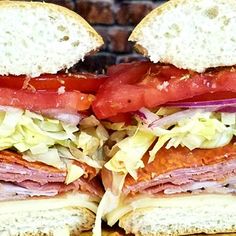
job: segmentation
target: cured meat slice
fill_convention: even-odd
[[[0,162],[3,163],[14,164],[18,164],[29,169],[35,169],[45,171],[52,173],[62,173],[65,172],[54,167],[47,165],[43,163],[37,162],[29,162],[23,159],[21,155],[17,153],[9,151],[0,151]]]
[[[26,169],[35,171],[37,171],[33,173],[39,172],[42,173],[47,173],[53,176],[54,176],[53,173],[56,173],[61,175],[62,176],[66,176],[66,170],[61,170],[51,166],[45,164],[40,162],[29,162],[23,159],[21,155],[17,153],[9,151],[0,151],[0,168],[5,169],[6,165],[10,168],[10,172],[9,170],[8,173],[18,173],[17,171],[23,170],[24,169],[21,169],[25,167],[24,171],[26,171]],[[90,178],[91,179],[95,177],[97,173],[96,169],[90,166],[85,163],[79,162],[75,162],[75,164],[81,167],[85,172],[85,176]],[[54,175],[58,177],[60,175]],[[23,172],[19,173],[22,174],[22,173]],[[3,172],[6,173],[7,173],[7,172]],[[1,170],[0,171],[1,174]]]
[[[42,193],[45,192],[46,194],[48,190],[49,191],[56,193],[53,195],[56,195],[60,193],[71,191],[76,191],[85,192],[101,197],[103,194],[103,188],[102,188],[100,183],[97,178],[95,178],[89,181],[89,180],[82,178],[80,178],[72,183],[67,185],[63,183],[49,183],[42,185],[38,183],[31,181],[24,181],[20,183],[17,184],[25,189],[34,191]]]
[[[165,190],[170,184],[178,186],[183,185],[194,183],[198,181],[202,182],[203,181],[222,181],[230,176],[236,176],[236,159],[234,160],[228,161],[212,165],[202,166],[194,168],[185,168],[179,169],[157,176],[151,180],[138,182],[135,184],[129,186],[125,185],[124,191],[127,195],[130,192],[143,192],[145,189],[156,188],[159,186],[160,191]]]
[[[103,193],[103,189],[100,182],[96,179],[96,169],[89,166],[84,163],[76,162],[75,164],[83,168],[85,172],[84,176],[70,184],[66,185],[65,183],[66,177],[66,170],[60,170],[42,163],[38,162],[29,162],[23,159],[21,155],[13,152],[7,151],[0,151],[0,199],[18,199],[30,197],[35,196],[54,196],[61,193],[71,191],[77,191],[90,193],[90,194],[101,197]]]
[[[227,185],[227,179],[233,179],[236,175],[236,146],[232,143],[224,147],[210,150],[204,150],[198,149],[191,151],[187,150],[187,148],[179,148],[175,149],[173,148],[169,150],[163,149],[159,153],[153,163],[147,164],[144,168],[139,170],[138,175],[138,180],[134,180],[129,175],[126,179],[123,190],[124,194],[147,193],[155,194],[162,191],[169,194],[172,193],[184,192],[198,190],[205,187],[203,183],[212,184],[215,189],[224,187],[224,184]]]
[[[10,164],[2,162],[0,162],[0,180],[10,182],[14,182],[19,183],[23,181],[29,180],[40,183],[41,184],[45,184],[51,182],[64,182],[66,177],[66,172],[51,172],[43,170],[33,168],[29,168],[22,166],[18,164]]]
[[[58,194],[58,191],[54,189],[44,190],[39,190],[29,189],[18,186],[14,184],[1,181],[0,184],[0,201],[4,200],[8,200],[25,199],[29,197],[36,196],[44,196],[49,197],[54,196]]]

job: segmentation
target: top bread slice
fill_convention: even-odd
[[[136,42],[136,46],[139,51],[150,58],[153,62],[160,62],[173,64],[178,67],[195,71],[202,72],[211,67],[230,66],[236,64],[236,0],[172,0],[155,9],[144,18],[131,34],[129,40]]]
[[[8,1],[0,1],[0,62],[0,75],[9,75],[7,74],[19,75],[23,74],[34,77],[44,73],[55,73],[63,69],[69,68],[84,57],[88,53],[97,49],[103,44],[103,40],[97,33],[84,19],[74,12],[60,6],[52,4],[40,2]]]

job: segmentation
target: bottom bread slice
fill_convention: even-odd
[[[184,235],[202,233],[213,234],[217,233],[236,232],[236,196],[230,195],[220,195],[215,195],[178,197],[158,199],[161,201],[153,207],[143,208],[136,209],[122,217],[119,222],[120,227],[124,228],[127,233],[132,233],[137,236],[141,235],[146,236],[173,235]]]
[[[47,236],[51,235],[60,236],[79,235],[80,232],[91,229],[95,220],[95,216],[96,204],[88,199],[82,197],[80,200],[81,195],[79,195],[48,199],[20,200],[16,201],[2,202],[0,204],[0,236],[42,236]]]

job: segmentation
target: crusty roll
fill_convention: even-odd
[[[0,46],[1,54],[0,75],[9,75],[7,74],[19,75],[23,74],[31,76],[38,76],[43,73],[55,73],[63,69],[69,68],[79,61],[83,59],[86,54],[97,49],[103,44],[103,40],[89,24],[85,20],[75,13],[63,7],[52,4],[36,2],[10,1],[0,1],[0,36],[1,34]]]
[[[236,206],[236,196],[230,195],[213,194],[191,195],[154,199],[152,207],[152,200],[149,198],[149,207],[135,209],[124,216],[120,220],[119,225],[126,230],[127,233],[132,233],[136,235],[149,236],[185,235],[201,233],[212,234],[223,232],[236,232],[236,216],[235,212]]]
[[[65,236],[74,235],[78,235],[82,231],[91,229],[94,223],[95,216],[95,212],[97,208],[97,200],[85,194],[75,193],[69,193],[53,198],[32,198],[27,200],[9,201],[0,202],[0,235],[16,236],[20,235],[61,235]]]
[[[94,224],[97,206],[103,193],[103,188],[97,178],[101,165],[97,157],[100,146],[95,138],[96,132],[90,135],[84,131],[84,136],[80,136],[82,132],[80,121],[90,115],[89,111],[80,115],[80,105],[87,103],[82,109],[84,111],[89,109],[94,96],[92,91],[86,87],[87,91],[80,91],[81,87],[75,82],[87,79],[85,75],[79,74],[75,75],[69,74],[67,70],[92,51],[96,50],[103,44],[103,40],[87,22],[73,11],[57,5],[41,2],[9,1],[0,1],[0,69],[1,109],[0,114],[5,122],[0,133],[10,140],[7,146],[1,137],[0,184],[0,236],[47,235],[64,236],[77,235],[86,230],[91,230]],[[74,146],[75,151],[82,153],[79,159],[69,151],[70,143],[84,137],[91,146],[79,149],[79,144]],[[31,114],[26,118],[22,130],[17,124],[22,121],[22,115]],[[28,140],[30,144],[22,145],[21,140]],[[30,85],[30,80],[38,81],[37,85]],[[90,128],[95,129],[95,124],[87,124]],[[38,121],[45,122],[43,126],[38,126]],[[60,104],[64,97],[63,106],[62,110]],[[74,108],[69,107],[68,104],[75,104]],[[59,83],[59,87],[49,86]],[[24,102],[29,103],[28,107],[24,106]],[[16,130],[21,130],[19,136]],[[91,75],[92,81],[96,77]],[[34,110],[36,104],[40,105]],[[84,149],[89,152],[83,153]],[[81,160],[86,157],[86,161]]]
[[[221,143],[230,127],[235,130],[235,115],[236,109],[226,109],[230,107],[235,108],[236,90],[236,75],[235,71],[236,59],[236,36],[235,32],[236,18],[236,0],[170,0],[147,15],[134,30],[129,39],[134,42],[137,50],[152,61],[114,67],[108,70],[112,78],[108,83],[103,85],[102,89],[93,105],[95,113],[99,114],[103,119],[129,112],[133,115],[132,125],[137,125],[132,134],[127,132],[117,141],[113,138],[114,146],[109,147],[109,162],[105,164],[105,170],[102,175],[106,192],[101,202],[110,201],[110,207],[100,204],[98,212],[102,212],[110,227],[118,223],[129,234],[137,236],[162,236],[186,235],[203,233],[210,234],[236,232],[236,210],[235,133],[229,136],[230,140],[225,143]],[[224,122],[225,129],[219,136],[216,131]],[[224,117],[232,117],[232,121],[224,121]],[[215,117],[218,122],[213,125]],[[215,127],[212,133],[210,127]]]
[[[235,31],[236,17],[235,19],[236,4],[234,0],[177,0],[170,1],[155,9],[142,20],[132,33],[129,40],[135,42],[137,50],[150,58],[154,62],[160,62],[169,63],[181,68],[193,70],[198,72],[202,72],[211,67],[227,66],[236,65],[236,59],[235,55],[236,47],[236,36]]]

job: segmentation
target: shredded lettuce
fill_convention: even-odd
[[[155,114],[159,116],[165,116],[173,114],[181,110],[180,108],[174,108],[160,107]]]
[[[149,151],[150,157],[149,162],[152,162],[160,149],[164,146],[167,148],[182,146],[192,150],[196,148],[215,148],[227,145],[232,139],[234,134],[235,127],[235,123],[228,125],[228,123],[232,123],[232,118],[225,119],[227,115],[224,113],[217,114],[219,113],[204,111],[206,112],[195,113],[192,117],[188,117],[176,122],[171,128],[167,129],[162,128],[158,127],[148,128],[147,129],[152,131],[158,138],[156,143],[153,148]]]
[[[132,136],[126,138],[116,144],[119,150],[117,151],[110,161],[108,161],[105,165],[106,168],[112,171],[117,172],[127,173],[128,172],[133,178],[137,178],[137,172],[136,174],[137,169],[144,167],[144,164],[142,160],[143,155],[145,154],[154,141],[155,140],[155,136],[149,131],[144,131],[140,129],[137,129],[137,132]]]
[[[67,184],[69,184],[80,178],[84,173],[84,170],[80,167],[79,166],[74,164],[70,161],[67,161],[67,173],[68,171],[65,182]]]
[[[105,145],[105,153],[110,159],[105,165],[106,168],[114,172],[121,173],[125,176],[128,172],[133,178],[137,178],[137,169],[144,167],[142,159],[145,153],[149,152],[149,163],[153,161],[157,156],[158,159],[158,151],[162,148],[168,149],[172,147],[176,148],[179,146],[186,147],[190,150],[197,149],[195,148],[207,149],[215,148],[224,146],[228,144],[236,133],[236,117],[235,113],[223,113],[221,112],[209,111],[202,109],[192,111],[169,108],[160,108],[156,113],[146,110],[140,110],[147,118],[137,119],[136,127],[134,125],[125,127],[124,123],[110,124],[108,123],[104,126],[113,131],[109,138],[108,147]],[[157,121],[156,124],[163,123],[161,119],[168,122],[172,125],[154,125],[153,119],[156,117]],[[178,118],[174,119],[174,118],[176,113]]]
[[[235,125],[236,119],[236,114],[234,113],[221,113],[221,119],[223,124],[228,125]]]
[[[91,166],[98,169],[102,168],[103,162],[103,151],[102,147],[108,138],[108,133],[98,120],[92,116],[85,118],[79,128],[75,125],[66,123],[55,119],[50,119],[39,114],[25,110],[14,108],[4,110],[0,112],[0,150],[8,149],[11,148],[23,154],[23,158],[32,162],[38,161],[57,168],[66,170],[74,176],[75,169],[79,174],[83,173],[75,166],[68,167],[68,162],[65,160],[74,160],[86,163]],[[68,182],[73,178],[70,174]]]
[[[36,161],[41,162],[59,169],[66,169],[66,165],[65,164],[61,159],[59,155],[58,150],[55,148],[49,148],[47,152],[38,154],[33,154],[29,151],[28,151],[23,154],[23,158],[30,162],[34,162]]]

